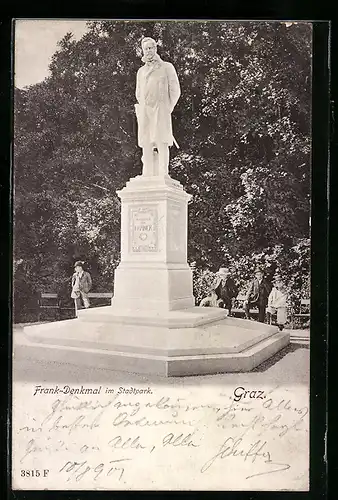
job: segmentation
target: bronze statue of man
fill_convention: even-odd
[[[171,115],[180,95],[180,86],[175,68],[171,63],[163,61],[157,53],[157,44],[152,38],[146,37],[141,41],[143,53],[142,60],[145,64],[137,71],[136,88],[136,98],[138,102],[135,107],[138,125],[138,144],[143,150],[142,160],[144,176],[161,176],[168,175],[169,157],[169,148],[174,142],[178,146],[173,136]]]

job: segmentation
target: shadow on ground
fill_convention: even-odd
[[[309,344],[293,342],[291,340],[291,343],[283,349],[270,358],[265,361],[254,369],[251,373],[260,372],[265,372],[277,363],[283,358],[289,354],[293,353],[300,349],[309,349]]]

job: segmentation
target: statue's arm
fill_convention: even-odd
[[[135,93],[137,102],[138,102],[139,104],[141,95],[140,80],[140,70],[138,70],[136,77],[136,91]]]
[[[172,112],[181,94],[180,86],[178,78],[176,71],[174,67],[171,63],[168,63],[167,68],[168,81],[169,93],[169,97],[171,108],[171,112]]]

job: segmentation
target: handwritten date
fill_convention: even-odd
[[[89,465],[87,461],[80,462],[72,461],[67,461],[59,471],[60,472],[64,472],[69,474],[67,481],[69,481],[74,477],[77,482],[83,479],[83,477],[89,473],[93,473],[93,480],[97,480],[101,474],[107,477],[112,476],[116,476],[117,480],[121,481],[125,471],[125,462],[131,460],[129,457],[120,459],[109,461],[108,465],[101,463],[95,466]]]

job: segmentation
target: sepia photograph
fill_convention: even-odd
[[[306,21],[119,20],[17,19],[14,23],[13,265],[12,482],[13,490],[108,490],[309,491],[311,215],[312,113],[312,52],[313,24]]]

